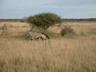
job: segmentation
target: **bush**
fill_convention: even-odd
[[[23,19],[21,19],[20,22],[25,22],[25,20]]]
[[[64,26],[64,27],[61,31],[61,35],[64,36],[66,34],[70,34],[68,33],[75,34],[71,26]]]
[[[56,34],[48,30],[41,29],[37,28],[36,28],[33,30],[30,31],[33,32],[43,33],[49,37],[50,38],[54,38]],[[30,40],[32,38],[30,37],[32,36],[28,35],[28,31],[24,32],[24,33],[21,37],[25,40]]]
[[[50,26],[54,24],[59,23],[61,22],[61,18],[55,14],[51,13],[42,13],[40,14],[28,17],[27,21],[31,24],[35,24],[36,26],[41,28],[46,29]]]
[[[25,32],[22,36],[23,39],[26,40],[30,40],[31,38],[28,34],[28,32]]]

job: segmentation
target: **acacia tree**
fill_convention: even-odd
[[[33,16],[28,17],[27,21],[31,24],[33,24],[37,26],[38,27],[45,29],[49,28],[48,27],[57,23],[60,23],[61,22],[61,18],[57,15],[53,13],[40,13],[42,14],[38,14]]]

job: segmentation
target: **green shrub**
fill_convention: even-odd
[[[75,34],[71,26],[64,26],[64,27],[61,31],[61,35],[64,36],[66,34],[70,34],[68,33],[73,34]]]
[[[21,19],[20,22],[25,22],[25,20]]]
[[[43,33],[49,37],[50,38],[54,38],[56,34],[48,30],[36,28],[35,29],[30,31],[34,32]],[[28,31],[26,31],[21,37],[25,40],[30,40],[32,38],[30,37],[32,36],[28,35]]]
[[[32,38],[28,35],[28,32],[25,32],[22,36],[23,39],[28,40]]]
[[[55,14],[53,13],[42,13],[40,14],[28,17],[27,21],[31,24],[33,24],[40,28],[47,29],[48,27],[57,23],[60,23],[61,22],[61,18]]]

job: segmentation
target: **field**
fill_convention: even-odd
[[[71,36],[66,37],[62,37],[54,39],[55,38],[44,41],[45,40],[36,40],[32,41],[28,40],[24,40],[22,37],[22,34],[30,29],[30,25],[29,27],[28,23],[14,22],[13,22],[0,22],[0,28],[3,24],[7,24],[8,30],[4,31],[0,30],[0,72],[96,72],[96,22],[64,22],[59,25],[58,23],[56,26],[49,27],[51,28],[48,29],[54,32],[59,33],[60,33],[62,27],[63,29],[64,25],[69,25],[73,28],[76,33],[76,35],[71,37]]]

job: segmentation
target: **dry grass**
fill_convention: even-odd
[[[80,22],[82,23],[78,22],[64,22],[66,23],[62,23],[58,25],[57,23],[57,26],[52,27],[48,28],[54,32],[59,33],[60,33],[62,27],[63,29],[64,27],[64,26],[68,25],[72,27],[77,34],[80,34],[81,32],[86,33],[89,31],[91,30],[89,29],[96,29],[96,22]]]
[[[40,40],[36,41],[30,41],[21,39],[14,36],[18,36],[22,34],[22,33],[30,28],[26,23],[17,23],[7,22],[9,28],[7,29],[9,30],[4,32],[6,33],[1,36],[0,37],[0,72],[96,72],[96,34],[95,32],[96,27],[96,23],[88,23],[88,25],[84,23],[84,26],[83,23],[66,23],[67,24],[71,25],[74,29],[76,32],[75,27],[80,33],[80,31],[88,34],[84,35],[86,36],[79,35],[73,38],[64,38],[52,39],[45,41]],[[61,27],[65,25],[65,22],[64,24],[63,24],[59,27]],[[3,21],[0,25],[1,27],[1,24],[5,24],[4,23]],[[0,31],[0,34],[2,34],[2,31]],[[94,33],[91,32],[93,32],[94,30]],[[90,30],[91,29],[93,30]]]

